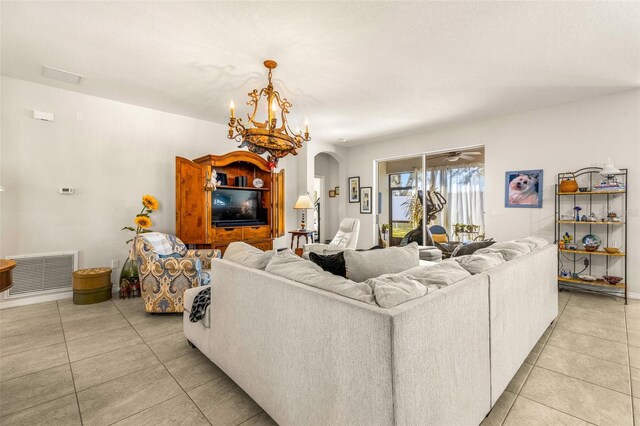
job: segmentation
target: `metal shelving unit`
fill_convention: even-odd
[[[579,244],[583,236],[589,234],[597,234],[603,243],[600,249],[593,252],[582,249],[558,249],[558,286],[621,297],[627,302],[627,213],[628,169],[622,169],[616,177],[624,186],[625,190],[592,190],[604,178],[600,175],[601,167],[587,167],[573,173],[580,187],[589,187],[586,192],[559,192],[560,182],[568,174],[562,173],[558,175],[555,191],[555,241],[559,241],[564,233],[571,229],[575,244]],[[564,209],[583,206],[587,215],[598,210],[606,212],[615,211],[621,221],[601,220],[594,222],[562,218]],[[586,281],[575,276],[588,270],[588,274],[597,276],[610,275],[610,270],[622,271],[616,275],[623,278],[619,284],[611,285],[604,280]],[[601,248],[608,247],[617,238],[619,238],[617,246],[621,251],[617,253],[608,253]],[[561,277],[561,270],[567,268],[566,264],[570,265],[571,277]],[[578,262],[588,258],[588,264]]]

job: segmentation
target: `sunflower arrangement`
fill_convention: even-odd
[[[141,211],[134,219],[135,228],[131,226],[126,226],[121,229],[124,230],[128,230],[136,233],[136,235],[143,233],[154,232],[150,229],[153,223],[149,215],[160,207],[156,198],[148,194],[147,194],[142,197],[142,203],[143,207]],[[133,239],[126,240],[126,244],[130,243]]]

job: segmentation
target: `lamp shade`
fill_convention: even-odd
[[[310,194],[303,194],[298,197],[298,198],[294,206],[294,209],[313,209],[314,205],[309,195]]]
[[[611,162],[606,163],[600,172],[601,176],[609,176],[614,175],[621,174],[621,171],[614,166]]]

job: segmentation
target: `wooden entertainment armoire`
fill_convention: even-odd
[[[176,157],[176,235],[186,244],[194,245],[198,248],[216,248],[224,252],[230,242],[241,241],[267,251],[273,248],[273,239],[284,235],[284,169],[276,173],[270,170],[267,161],[259,155],[246,151],[235,151],[224,155],[206,155],[192,161],[181,157]],[[220,206],[222,193],[235,193],[242,197],[243,191],[250,191],[256,199],[261,213],[259,223],[215,222],[217,210],[213,208],[214,199]],[[227,184],[219,186],[216,192],[206,189],[212,170],[225,175]],[[235,187],[236,177],[246,177],[246,185]],[[252,184],[257,177],[265,183],[260,189]]]

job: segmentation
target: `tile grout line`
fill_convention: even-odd
[[[525,399],[544,406],[555,411],[557,411],[564,414],[576,419],[583,421],[589,424],[595,424],[590,421],[576,416],[572,414],[571,414],[550,406],[546,404],[525,396],[518,395],[518,397]]]
[[[627,364],[623,364],[623,363],[602,358],[586,353],[580,352],[560,346],[558,346],[552,343],[548,343],[544,345],[559,349],[576,354],[585,356],[590,357],[596,359],[600,361],[603,361],[615,364],[621,366],[630,366]],[[589,336],[592,337],[594,336]]]
[[[635,414],[636,408],[634,402],[634,397],[633,381],[631,377],[631,360],[629,348],[629,338],[628,334],[629,334],[627,318],[627,305],[625,305],[624,310],[624,314],[625,328],[627,340],[627,350],[628,370],[627,368],[629,378],[630,388],[631,410],[632,421],[635,426],[635,418],[636,418]]]
[[[505,416],[500,423],[500,426],[502,426],[506,420],[514,406],[522,390],[526,384],[533,369],[536,365],[539,357],[544,349],[552,334],[555,329],[560,318],[573,294],[571,292],[569,297],[556,317],[550,325],[552,327],[548,337],[543,344],[541,351],[535,359],[532,367],[527,374],[523,383],[516,394],[516,397],[510,407]]]
[[[178,386],[191,401],[194,405],[207,421],[211,424],[211,422],[208,417],[204,414],[200,408],[191,397],[183,388],[180,384],[171,373],[163,362],[162,362],[154,351],[142,337],[138,331],[129,321],[129,320],[115,303],[114,304],[118,311],[124,316],[126,321],[130,324],[131,327],[140,338],[162,366],[169,375],[175,382]],[[133,414],[134,415],[143,411],[145,409]],[[163,403],[167,401],[172,398],[166,400],[159,403]],[[177,333],[171,333],[176,335]],[[159,337],[165,337],[164,335]],[[117,421],[124,420],[122,419]]]
[[[76,401],[78,413],[80,420],[81,425],[85,424],[84,423],[82,417],[82,412],[80,408],[79,399],[72,368],[69,353],[66,337],[64,330],[64,327],[62,323],[62,316],[60,310],[59,303],[56,301],[61,326],[63,335],[63,338],[67,355],[68,364],[73,386],[74,388],[74,393]]]
[[[240,426],[246,423],[252,419],[263,413],[267,413],[262,409],[261,411],[247,419],[236,425],[236,426]]]

